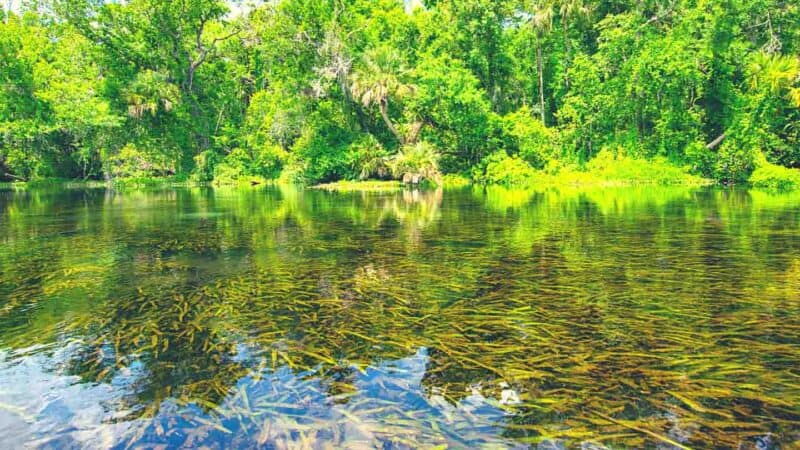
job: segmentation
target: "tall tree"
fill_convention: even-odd
[[[393,49],[382,47],[367,50],[364,56],[361,65],[353,75],[351,88],[353,96],[358,99],[366,107],[378,106],[381,117],[385,124],[401,145],[409,144],[409,137],[414,138],[418,134],[418,130],[410,136],[404,135],[399,128],[391,119],[389,107],[391,97],[402,98],[413,92],[414,86],[407,81],[408,71],[404,66],[398,53]]]
[[[564,45],[564,77],[566,88],[569,91],[570,83],[569,72],[572,55],[570,32],[570,24],[576,19],[587,17],[590,12],[590,8],[586,5],[584,0],[560,0],[559,9]]]
[[[544,38],[546,33],[552,30],[553,22],[553,5],[547,0],[536,0],[530,4],[530,15],[529,24],[533,28],[536,38],[536,58],[538,81],[539,111],[542,124],[546,126],[546,120],[544,74],[544,63],[542,51]]]

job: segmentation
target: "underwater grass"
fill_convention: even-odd
[[[56,365],[84,382],[126,387],[109,407],[122,413],[133,431],[116,436],[121,446],[166,441],[175,446],[273,447],[340,446],[357,441],[380,447],[504,447],[524,445],[699,448],[791,444],[800,438],[800,387],[796,364],[800,355],[800,266],[796,202],[767,202],[762,194],[712,189],[653,188],[527,192],[492,190],[401,192],[390,195],[331,194],[283,187],[261,190],[168,190],[105,196],[19,197],[3,213],[17,224],[5,222],[0,265],[0,291],[7,300],[0,307],[0,348],[17,350],[24,359],[31,344],[58,345],[68,338],[76,348]],[[66,222],[52,222],[42,213],[67,204]]]

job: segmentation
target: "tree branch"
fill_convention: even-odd
[[[713,150],[714,149],[718,146],[724,141],[726,137],[726,133],[722,133],[721,135],[708,144],[707,144],[706,148],[709,150]]]

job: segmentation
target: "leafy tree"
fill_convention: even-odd
[[[492,154],[507,154],[536,169],[576,165],[587,171],[604,149],[658,165],[664,161],[722,181],[745,181],[763,162],[789,168],[800,168],[800,7],[782,0],[669,1],[595,0],[432,0],[411,3],[398,0],[285,0],[259,3],[230,14],[226,0],[131,0],[123,3],[94,0],[42,0],[25,5],[20,15],[6,12],[0,27],[0,176],[4,181],[54,177],[99,179],[134,176],[192,176],[194,180],[284,177],[309,182],[391,175],[386,161],[421,142],[430,144],[442,173],[470,173]]]

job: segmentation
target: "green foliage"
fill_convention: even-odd
[[[658,157],[648,160],[626,156],[621,148],[615,152],[604,149],[593,159],[586,164],[585,172],[601,180],[608,182],[618,182],[626,184],[654,184],[659,185],[682,184],[692,185],[707,184],[706,180],[689,174],[688,169],[676,166],[663,157]]]
[[[755,166],[753,160],[753,148],[757,148],[758,142],[753,142],[750,147],[747,142],[754,139],[734,140],[732,139],[721,146],[717,154],[717,158],[713,167],[713,174],[715,178],[725,182],[737,183],[746,181],[748,177],[752,172]]]
[[[250,101],[245,121],[246,131],[246,139],[250,146],[258,146],[270,142],[289,147],[301,135],[305,112],[304,106],[298,97],[292,93],[287,88],[277,84],[254,94]]]
[[[237,184],[244,180],[270,180],[278,178],[284,165],[287,161],[288,155],[279,145],[267,145],[254,151],[249,151],[238,147],[232,151],[218,164],[214,168],[214,182],[218,184]]]
[[[459,188],[468,186],[472,184],[472,180],[468,177],[460,174],[447,174],[442,177],[441,183],[443,187],[448,188]]]
[[[768,163],[766,163],[757,168],[750,176],[749,181],[754,187],[778,191],[786,191],[800,189],[800,170],[796,169],[791,169]]]
[[[645,184],[668,185],[676,184],[691,185],[701,185],[710,183],[707,179],[691,175],[687,168],[678,167],[662,157],[653,158],[648,160],[626,156],[623,149],[619,149],[615,152],[605,148],[600,152],[582,168],[572,165],[560,166],[556,164],[549,164],[546,170],[536,170],[525,161],[517,156],[510,156],[504,152],[498,152],[486,158],[474,171],[473,178],[480,183],[490,185],[494,184],[510,187],[526,187],[556,185],[638,185]]]
[[[131,117],[139,119],[146,114],[156,116],[159,111],[170,112],[180,101],[180,93],[178,87],[174,84],[170,82],[167,75],[150,70],[146,70],[137,74],[135,78],[129,86],[123,91],[123,96],[128,106],[128,113]]]
[[[516,149],[519,156],[534,168],[541,169],[550,161],[558,157],[559,145],[557,132],[547,127],[533,117],[531,110],[525,107],[502,118],[505,132],[512,140],[512,147]]]
[[[425,180],[434,182],[438,184],[440,182],[441,174],[439,168],[439,161],[440,155],[436,148],[431,144],[423,141],[412,145],[403,147],[398,154],[394,156],[388,161],[388,165],[393,175],[397,178],[402,178],[408,175],[419,175]]]
[[[785,191],[791,191],[800,189],[800,170],[783,167],[769,162],[763,152],[756,151],[752,159],[756,168],[750,176],[748,182],[754,187],[776,192]]]
[[[435,146],[437,173],[468,173],[475,168],[484,178],[487,165],[503,152],[515,158],[494,161],[515,173],[495,178],[516,184],[526,166],[546,174],[599,170],[594,162],[604,149],[615,149],[620,176],[633,177],[626,164],[651,161],[653,167],[674,167],[725,182],[746,182],[756,168],[755,155],[762,152],[772,165],[800,168],[800,10],[791,3],[775,0],[738,0],[734,2],[546,1],[489,0],[427,1],[422,8],[396,1],[311,2],[307,0],[264,2],[231,15],[223,0],[132,0],[125,2],[55,0],[23,6],[22,16],[10,15],[0,28],[0,180],[30,180],[51,177],[94,179],[175,174],[199,181],[278,178],[306,183],[388,176],[383,162],[423,141]]]
[[[714,178],[717,173],[715,173],[715,167],[718,156],[715,152],[707,148],[706,144],[702,142],[695,142],[690,144],[684,149],[685,159],[690,165],[691,172],[708,178]]]
[[[537,171],[524,160],[517,156],[510,156],[501,150],[485,158],[474,172],[473,177],[477,182],[485,184],[495,184],[507,186],[521,186],[530,185],[534,183],[537,177]]]
[[[426,138],[439,148],[448,150],[442,159],[442,168],[448,171],[463,171],[481,160],[493,147],[493,136],[499,127],[484,92],[479,89],[479,80],[456,60],[444,57],[436,58],[426,56],[417,67],[417,79],[418,91],[409,102],[409,108],[425,121],[434,126],[426,132]]]
[[[93,59],[91,43],[68,27],[53,26],[34,14],[27,14],[24,20],[13,16],[7,22],[0,25],[0,179],[34,180],[49,177],[97,177],[100,171],[100,154],[112,139],[110,135],[117,132],[121,119],[111,109],[110,103],[100,94],[105,85],[100,68]]]
[[[213,181],[215,170],[222,160],[222,156],[214,150],[207,150],[195,156],[195,168],[191,178],[196,181],[203,182]]]
[[[351,173],[348,178],[356,178],[360,180],[365,180],[369,178],[384,178],[389,174],[390,170],[387,164],[389,155],[380,142],[373,135],[365,135],[352,143],[348,148],[346,157]]]
[[[295,143],[291,149],[291,153],[299,162],[296,167],[300,168],[301,175],[294,181],[310,184],[322,183],[347,178],[352,172],[347,157],[352,137],[347,130],[329,124],[319,130],[308,128]]]
[[[133,144],[128,144],[122,148],[119,152],[106,158],[106,162],[108,166],[104,171],[113,179],[136,178],[150,178],[171,175],[175,173],[174,168],[170,166],[170,161],[157,152],[150,152],[139,148]]]

